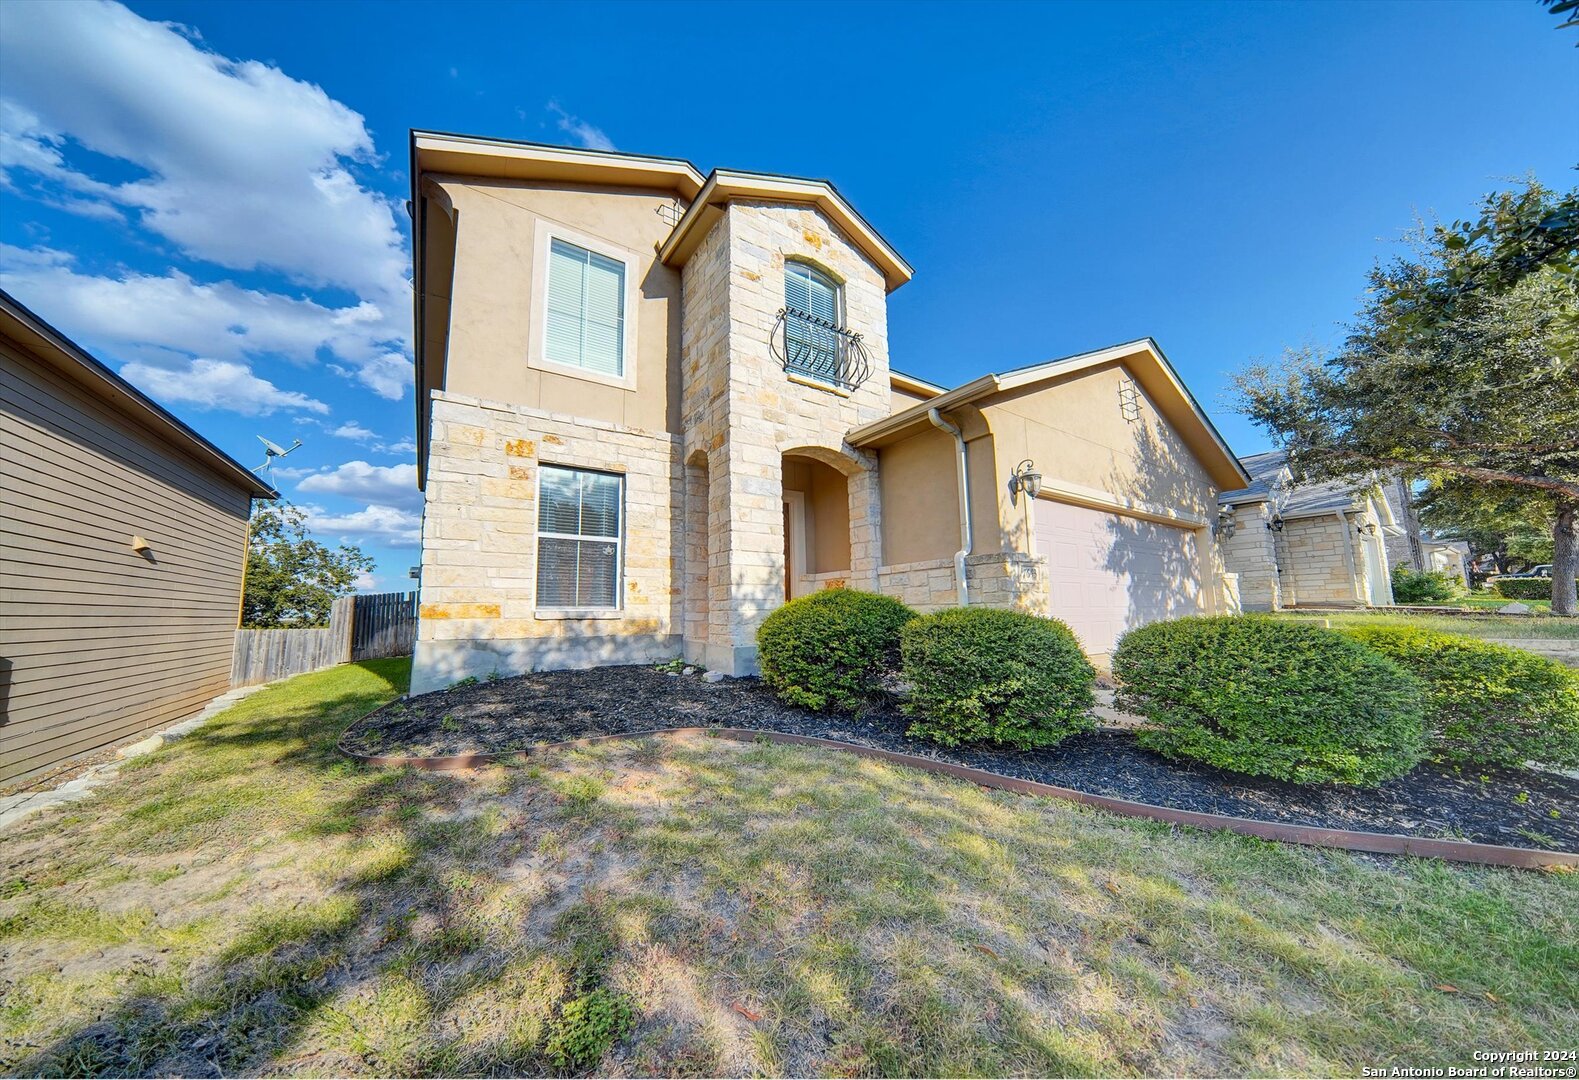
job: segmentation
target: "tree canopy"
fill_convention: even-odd
[[[1280,365],[1254,364],[1235,377],[1242,409],[1287,449],[1296,479],[1352,479],[1358,487],[1380,473],[1425,479],[1431,488],[1475,485],[1477,499],[1514,505],[1519,519],[1539,520],[1555,539],[1554,611],[1575,614],[1574,576],[1579,567],[1579,323],[1579,189],[1560,195],[1532,181],[1522,189],[1488,195],[1477,220],[1422,228],[1410,253],[1372,269],[1366,301],[1341,348],[1329,355],[1294,349]]]
[[[249,628],[311,627],[327,625],[333,600],[353,592],[358,575],[372,569],[374,560],[352,545],[330,548],[312,539],[306,527],[306,513],[290,503],[259,503],[252,514],[242,604],[242,626]]]

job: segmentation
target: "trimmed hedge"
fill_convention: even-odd
[[[1562,765],[1579,765],[1579,674],[1552,660],[1522,650],[1463,636],[1408,627],[1352,627],[1344,633],[1403,666],[1426,685],[1428,752],[1435,759],[1457,765],[1519,767],[1530,761]]]
[[[1340,633],[1319,626],[1262,616],[1191,617],[1152,624],[1124,634],[1112,656],[1120,706],[1147,718],[1151,725],[1136,732],[1136,742],[1169,757],[1192,759],[1229,770],[1301,783],[1373,785],[1408,772],[1423,755],[1424,694],[1420,683],[1397,664]]]
[[[1055,745],[1072,733],[1091,729],[1095,672],[1071,630],[1060,621],[1008,610],[971,607],[949,609],[917,618],[901,631],[902,672],[912,691],[903,708],[914,719],[906,733],[948,746],[983,743],[1026,749]]]
[[[1551,599],[1553,582],[1550,578],[1504,578],[1493,582],[1492,586],[1499,595],[1509,599],[1528,600],[1532,599],[1547,600]]]
[[[917,616],[913,610],[891,597],[845,589],[827,589],[789,602],[769,615],[757,632],[758,661],[765,683],[785,702],[814,710],[855,712],[881,693],[883,680],[898,667],[899,629]]]
[[[1442,602],[1458,598],[1466,592],[1462,579],[1449,571],[1416,571],[1402,565],[1393,569],[1391,579],[1394,602],[1402,604]]]

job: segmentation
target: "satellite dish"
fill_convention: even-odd
[[[294,440],[289,448],[283,448],[259,434],[258,439],[263,445],[266,453],[265,461],[252,471],[257,472],[267,472],[272,485],[272,473],[274,461],[278,458],[282,458],[303,445],[300,439]]]

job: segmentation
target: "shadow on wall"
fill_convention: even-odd
[[[678,631],[671,633],[627,633],[599,628],[587,629],[568,619],[562,636],[528,638],[427,640],[416,642],[414,672],[411,692],[413,696],[446,689],[464,678],[505,677],[537,671],[660,662],[681,655],[681,637]]]
[[[1128,586],[1124,629],[1131,629],[1147,623],[1205,613],[1207,606],[1206,589],[1216,584],[1206,576],[1213,573],[1216,560],[1202,546],[1216,543],[1210,529],[1167,524],[1121,515],[1110,515],[1105,519],[1108,545],[1104,567],[1122,578]],[[1133,476],[1110,475],[1107,489],[1124,497],[1199,514],[1203,491],[1198,478],[1199,466],[1192,457],[1182,456],[1158,439],[1151,428],[1137,425]],[[1216,507],[1206,506],[1205,515],[1212,515]]]

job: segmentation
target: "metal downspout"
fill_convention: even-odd
[[[957,471],[961,512],[961,531],[962,545],[954,557],[959,602],[960,606],[969,606],[969,592],[966,560],[972,550],[972,531],[967,449],[960,427],[943,419],[937,408],[930,408],[927,415],[930,421],[935,427],[952,435],[956,443],[958,455]]]

